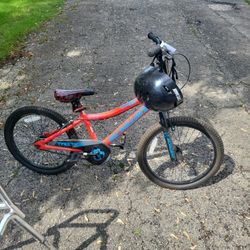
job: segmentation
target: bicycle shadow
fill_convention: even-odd
[[[234,159],[232,158],[227,154],[226,155],[225,153],[223,162],[218,172],[213,176],[206,182],[198,187],[197,188],[201,187],[210,186],[214,184],[218,183],[232,174],[233,174],[236,165]],[[161,176],[166,169],[169,168],[174,168],[176,164],[172,165],[166,165],[163,163],[156,169],[157,173]],[[135,158],[131,161],[126,161],[127,158],[129,158],[129,153],[131,152],[126,152],[125,160],[123,161],[128,162],[126,163],[130,165],[130,170],[135,166],[137,162]],[[197,156],[193,158],[194,162],[198,163],[203,163],[203,156],[205,155],[202,155],[198,157]],[[195,139],[195,141],[184,146],[189,146],[196,148],[200,148],[198,147],[197,146],[197,142]],[[157,154],[153,156],[162,156],[162,151]],[[204,151],[206,151],[205,152],[209,150],[208,146]],[[193,174],[197,171],[195,171],[191,173],[189,174]],[[145,187],[145,183],[143,186]]]
[[[60,230],[70,228],[82,229],[83,228],[96,228],[96,233],[92,235],[87,239],[81,242],[79,246],[75,248],[77,250],[84,249],[99,238],[100,238],[100,249],[107,249],[107,243],[108,239],[107,228],[117,217],[119,213],[116,209],[90,209],[88,210],[82,211],[74,215],[68,219],[63,222],[48,229],[45,235],[48,237],[53,236],[53,246],[57,248],[59,247],[60,240],[61,238],[61,234]],[[91,214],[100,215],[108,215],[111,217],[102,223],[92,223],[88,222],[84,223],[74,222],[77,218],[79,220],[83,217],[88,218]],[[34,239],[29,239],[24,241],[23,241],[8,247],[4,248],[3,250],[14,250],[33,243],[37,241]]]
[[[217,173],[217,174],[210,178],[208,182],[203,185],[204,186],[209,186],[218,183],[232,174],[235,168],[235,163],[234,159],[229,156],[230,155],[225,154],[224,157],[224,163],[220,169]]]

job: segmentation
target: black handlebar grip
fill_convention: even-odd
[[[148,38],[152,40],[157,44],[160,44],[161,42],[160,38],[152,33],[153,32],[149,32],[148,34]]]
[[[157,46],[149,50],[147,54],[148,54],[149,57],[153,57],[157,55],[161,52],[161,48],[158,44]]]

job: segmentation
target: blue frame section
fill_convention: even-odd
[[[74,141],[55,141],[54,147],[55,146],[63,147],[67,147],[78,148],[83,147],[86,145],[82,142]]]
[[[116,139],[119,137],[130,127],[144,115],[150,110],[144,105],[136,111],[117,128],[113,133],[108,136],[109,142],[111,143]]]
[[[129,101],[126,103],[120,106],[119,108],[123,109],[131,106],[136,104],[136,99],[132,99],[134,100]]]
[[[172,141],[170,137],[170,134],[166,131],[164,131],[164,136],[168,149],[171,160],[174,161],[175,159],[175,153],[173,147]]]

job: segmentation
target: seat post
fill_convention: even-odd
[[[73,112],[79,112],[83,110],[84,110],[84,108],[81,102],[80,103],[80,99],[76,99],[72,101],[71,100],[72,108]]]

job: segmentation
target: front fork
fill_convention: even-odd
[[[166,142],[170,157],[171,160],[174,161],[176,160],[175,147],[172,142],[171,136],[169,132],[170,129],[172,129],[172,127],[169,121],[169,113],[167,113],[167,117],[166,118],[166,113],[160,112],[159,111],[160,123],[163,128],[164,137]]]

